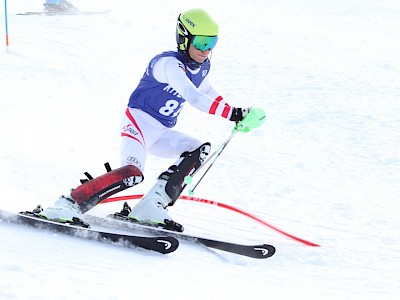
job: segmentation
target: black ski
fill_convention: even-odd
[[[201,237],[167,230],[160,228],[150,226],[142,225],[132,222],[126,217],[111,215],[106,218],[102,218],[90,215],[84,215],[85,221],[101,226],[105,226],[131,230],[135,232],[141,232],[153,235],[166,235],[175,238],[179,240],[186,241],[203,245],[207,247],[245,256],[259,259],[263,259],[273,256],[276,250],[274,246],[268,244],[246,245]]]
[[[141,236],[126,234],[122,234],[96,230],[79,226],[51,221],[41,218],[37,214],[30,212],[21,212],[17,214],[1,210],[0,211],[0,224],[2,221],[10,223],[21,224],[40,229],[44,229],[84,239],[94,240],[102,242],[117,243],[130,247],[138,247],[159,252],[163,254],[171,253],[177,249],[179,245],[179,241],[176,238],[168,236]]]

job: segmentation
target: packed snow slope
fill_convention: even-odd
[[[270,243],[277,247],[277,255],[265,260],[249,259],[183,243],[177,251],[168,255],[81,240],[0,222],[0,299],[264,299],[400,299],[400,247],[399,243],[400,221],[398,206],[400,187],[400,2],[396,0],[299,0],[165,1],[77,0],[73,3],[82,10],[98,11],[112,9],[110,13],[103,15],[55,16],[20,16],[16,13],[42,10],[42,1],[8,0],[9,47],[5,46],[4,9],[0,17],[1,42],[0,57],[0,176],[1,188],[0,209],[10,211],[31,210],[38,204],[49,205],[60,195],[77,186],[85,170],[96,176],[104,173],[103,163],[109,161],[114,168],[119,167],[119,124],[130,94],[140,79],[149,60],[162,51],[175,49],[175,23],[179,12],[202,5],[220,24],[220,38],[212,56],[212,83],[231,105],[260,107],[266,111],[267,119],[260,129],[236,135],[196,190],[196,196],[225,203],[250,213],[286,232],[321,245],[317,247],[306,246],[242,215],[219,207],[181,200],[170,209],[170,214],[191,233],[244,243]],[[215,150],[229,135],[233,125],[226,120],[201,113],[187,104],[176,128],[211,143]],[[158,175],[175,160],[149,157],[145,172],[145,181],[123,195],[146,193]],[[122,203],[103,204],[88,213],[102,216],[120,209]]]

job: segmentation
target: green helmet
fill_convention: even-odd
[[[212,49],[215,45],[217,41],[218,29],[218,25],[211,17],[207,12],[201,9],[191,9],[180,14],[177,21],[176,34],[176,39],[179,50],[187,51],[189,49],[190,43],[192,43],[197,36],[195,47],[202,50]]]

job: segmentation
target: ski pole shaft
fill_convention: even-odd
[[[243,132],[247,132],[254,128],[259,127],[265,120],[265,114],[263,110],[258,108],[252,108],[246,117],[240,122],[235,126],[231,134],[223,144],[214,152],[210,155],[208,157],[206,160],[191,176],[192,177],[210,161],[215,155],[219,156],[222,151],[230,141],[239,131]]]
[[[234,129],[234,130],[230,136],[210,155],[209,155],[205,161],[191,176],[192,177],[196,174],[206,165],[207,165],[210,160],[216,155],[224,149],[229,142],[238,131],[239,130]]]
[[[185,183],[189,183],[192,181],[192,177],[203,167],[215,156],[216,156],[212,162],[208,167],[202,176],[199,180],[191,190],[189,190],[189,194],[193,195],[195,189],[199,184],[220,155],[232,138],[239,132],[248,132],[253,129],[259,127],[265,120],[265,113],[262,109],[258,108],[252,108],[242,121],[236,124],[231,134],[225,142],[212,154],[205,161],[191,176],[187,176],[188,180],[185,177]]]
[[[193,176],[215,156],[214,160],[211,163],[201,177],[197,182],[193,188],[189,191],[189,194],[193,194],[196,188],[203,179],[210,169],[217,159],[221,154],[233,137],[237,134],[238,130],[235,129],[225,142],[202,164],[196,171],[192,176]]]

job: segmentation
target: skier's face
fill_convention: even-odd
[[[212,51],[209,49],[204,51],[196,49],[193,45],[194,44],[190,44],[189,49],[189,56],[194,60],[199,63],[203,63],[207,58],[209,54]]]

